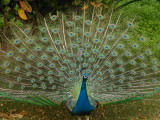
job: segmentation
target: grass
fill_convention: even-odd
[[[93,111],[90,117],[90,120],[144,120],[160,120],[160,94],[157,94],[152,97],[148,99],[143,100],[133,101],[125,103],[117,104],[112,104],[104,106],[100,105],[94,112]],[[70,115],[68,111],[65,106],[65,105],[61,104],[63,105],[57,107],[39,106],[31,104],[18,102],[16,101],[0,101],[0,120],[77,120],[77,117],[75,116]]]

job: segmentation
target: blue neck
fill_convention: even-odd
[[[87,79],[83,78],[83,80],[80,93],[77,103],[75,107],[72,112],[73,112],[73,114],[83,115],[81,114],[85,115],[83,114],[89,114],[92,110],[93,112],[94,108],[90,103],[90,101],[89,101],[86,87],[86,83]]]
[[[88,80],[83,78],[83,81],[81,87],[81,91],[84,90],[86,90],[87,93],[86,85],[86,81]]]

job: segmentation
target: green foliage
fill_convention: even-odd
[[[0,16],[0,27],[3,27],[4,23],[4,17],[2,16]]]
[[[2,0],[1,3],[3,5],[8,5],[10,2],[10,0]]]
[[[94,2],[94,4],[99,4],[103,6],[108,7],[112,5],[113,4],[123,3],[124,4],[119,4],[121,5],[116,7],[120,7],[124,5],[127,5],[133,2],[140,1],[142,0],[85,0],[87,1],[79,0],[66,0],[68,1],[60,0],[26,0],[31,6],[33,8],[33,12],[31,13],[29,13],[26,15],[30,18],[28,19],[34,19],[38,13],[39,13],[44,16],[48,14],[49,12],[54,13],[58,10],[62,10],[63,11],[67,9],[71,9],[75,7],[79,7],[79,9],[85,4],[92,5],[89,3]],[[19,19],[20,19],[17,13],[17,12],[21,5],[20,6],[20,0],[12,0],[14,1],[8,0],[4,0],[0,1],[0,13],[5,20],[6,20],[5,23],[9,21],[14,18]],[[1,29],[4,23],[4,22],[2,22],[0,26]],[[25,1],[25,0],[21,0],[21,1]]]
[[[143,47],[147,47],[147,46],[151,48],[154,53],[156,53],[156,56],[160,58],[160,53],[159,55],[160,50],[158,46],[160,42],[160,21],[159,23],[160,17],[160,9],[159,7],[160,3],[154,0],[149,0],[151,1],[145,0],[140,1],[142,2],[136,2],[138,3],[131,4],[127,6],[122,9],[124,14],[123,17],[127,16],[128,18],[132,18],[134,14],[135,16],[136,14],[135,24],[136,22],[136,28],[135,28],[133,33],[136,35],[141,35],[146,37],[147,38],[147,42],[145,42]]]

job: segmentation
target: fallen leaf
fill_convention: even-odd
[[[139,116],[140,119],[145,119],[145,117],[143,116]]]
[[[24,10],[30,12],[32,12],[32,8],[26,0],[22,1],[20,1],[20,5],[23,9]]]
[[[17,110],[16,109],[12,109],[10,112],[10,114],[15,114]]]
[[[12,114],[11,113],[10,118],[23,118],[24,115],[20,114]]]
[[[4,104],[0,104],[0,106],[4,106]]]
[[[102,3],[100,3],[90,2],[91,5],[95,7],[99,7],[104,4]]]
[[[23,9],[21,8],[19,8],[18,13],[20,17],[24,20],[28,20],[28,19]]]
[[[84,10],[88,9],[89,6],[87,5],[82,5],[84,6],[80,9]]]

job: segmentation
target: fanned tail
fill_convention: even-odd
[[[8,44],[8,50],[0,50],[1,57],[0,82],[0,97],[6,97],[21,101],[25,101],[36,104],[53,106],[69,99],[72,94],[77,101],[79,94],[82,81],[82,76],[81,72],[82,68],[85,68],[85,72],[90,74],[90,79],[87,83],[88,95],[91,96],[102,104],[117,102],[127,100],[133,100],[147,97],[159,91],[159,87],[160,83],[159,78],[160,74],[159,61],[150,49],[145,49],[143,45],[147,39],[142,35],[135,35],[133,29],[135,27],[134,22],[136,18],[134,15],[130,20],[124,20],[123,11],[115,12],[113,10],[107,11],[101,7],[99,8],[94,7],[84,10],[65,13],[59,13],[56,15],[50,15],[48,19],[43,17],[38,27],[34,31],[34,35],[30,25],[19,26],[16,24],[10,25],[11,34],[6,34],[2,33],[1,38],[6,40]]]

